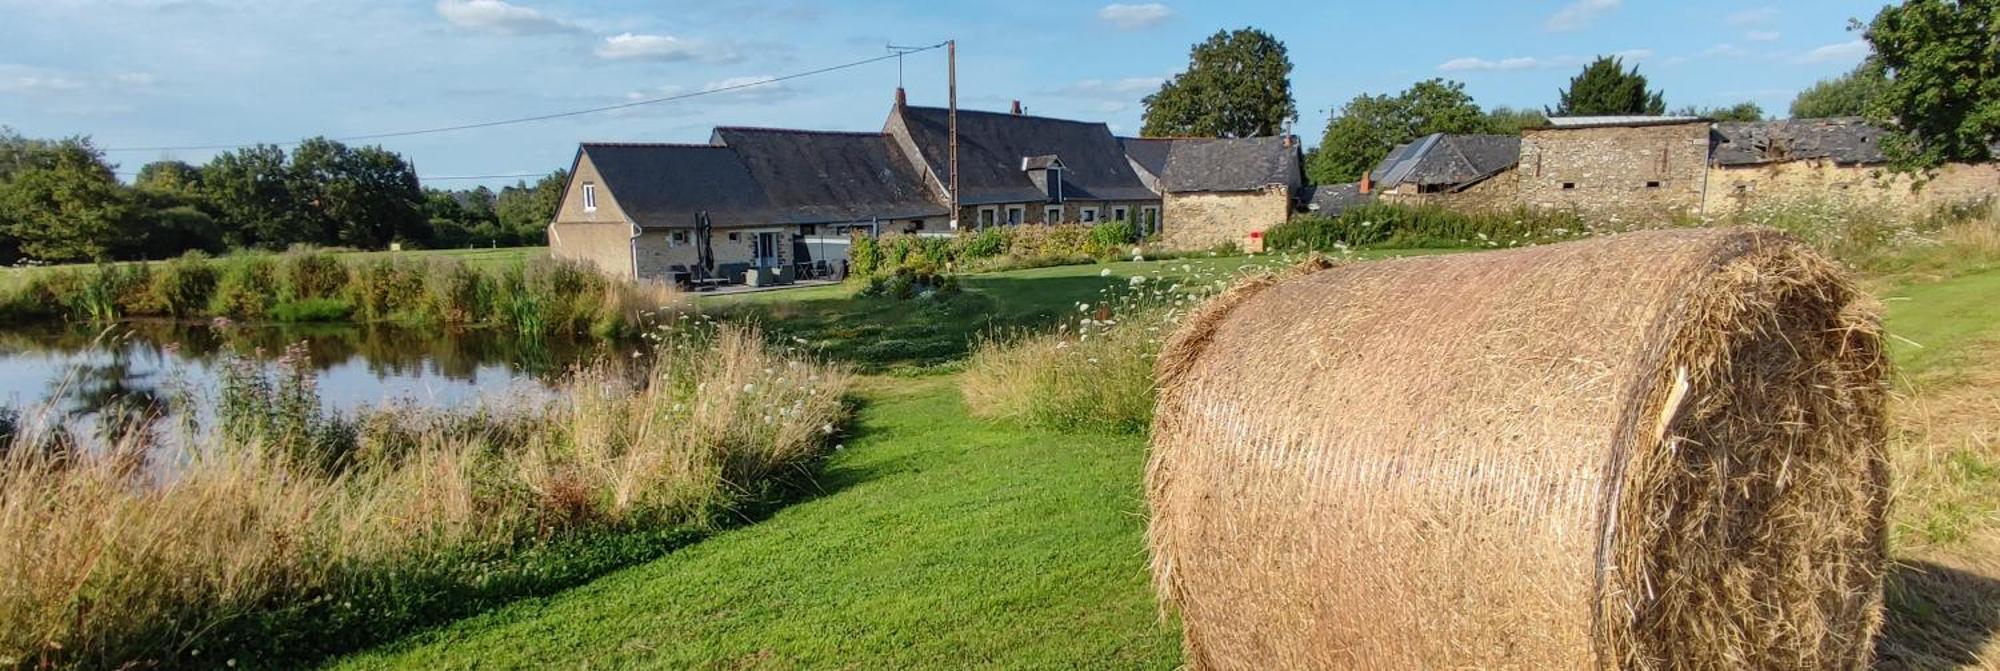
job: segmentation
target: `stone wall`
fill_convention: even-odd
[[[588,263],[606,274],[618,277],[632,277],[633,266],[631,239],[633,228],[624,222],[559,222],[550,227],[549,249],[551,257]]]
[[[1455,210],[1471,212],[1512,210],[1519,205],[1521,196],[1518,170],[1510,168],[1457,191],[1424,193],[1414,185],[1400,185],[1394,189],[1378,191],[1375,198],[1380,202],[1409,205],[1434,204]]]
[[[2000,164],[1947,164],[1921,182],[1911,175],[1893,172],[1883,166],[1840,164],[1824,160],[1801,160],[1742,166],[1714,166],[1709,173],[1710,189],[1706,212],[1712,216],[1733,214],[1763,203],[1780,203],[1804,200],[1821,200],[1860,205],[1874,205],[1916,214],[1947,205],[1974,203],[2000,194]]]
[[[1518,166],[1519,203],[1541,209],[1570,209],[1586,214],[1662,218],[1678,213],[1696,213],[1701,209],[1709,154],[1710,128],[1706,122],[1627,127],[1525,129]]]
[[[1241,245],[1248,233],[1265,230],[1286,220],[1292,210],[1289,190],[1281,185],[1273,185],[1258,191],[1172,193],[1166,194],[1162,242],[1167,246],[1185,250],[1210,248],[1226,243]]]

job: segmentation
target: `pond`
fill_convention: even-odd
[[[606,345],[593,341],[527,341],[490,330],[443,331],[379,325],[241,325],[157,321],[97,326],[52,324],[38,327],[0,329],[0,405],[30,418],[44,412],[89,435],[108,417],[141,415],[163,419],[194,419],[197,428],[205,421],[220,369],[235,359],[274,369],[290,350],[315,376],[322,405],[332,411],[346,411],[395,403],[441,409],[549,398],[553,384],[576,364],[606,353]]]

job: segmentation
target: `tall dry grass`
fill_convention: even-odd
[[[1231,285],[1237,274],[1259,272],[1267,266],[1250,264],[1234,272],[1225,272],[1198,260],[1155,269],[1153,274],[1107,279],[1096,301],[1079,303],[1054,332],[1001,334],[978,343],[959,382],[962,395],[974,416],[1063,431],[1104,431],[1120,433],[1143,433],[1151,423],[1155,395],[1153,368],[1162,344],[1182,318],[1209,296]],[[1289,265],[1290,258],[1278,258],[1271,267]]]
[[[217,431],[147,465],[138,433],[91,450],[65,449],[54,424],[23,419],[0,461],[0,666],[292,665],[386,638],[423,624],[580,579],[663,548],[662,540],[700,532],[780,493],[782,480],[809,472],[844,418],[848,374],[800,353],[771,348],[753,329],[698,325],[657,332],[652,364],[636,368],[606,362],[579,372],[569,386],[569,401],[524,409],[516,417],[447,415],[393,409],[345,420],[347,441],[307,440],[284,428]],[[278,379],[245,394],[280,404],[289,387]],[[344,450],[346,458],[330,459],[312,450]]]

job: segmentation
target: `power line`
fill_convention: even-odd
[[[527,178],[538,178],[548,176],[548,171],[538,173],[526,173],[474,175],[432,176],[419,175],[417,179],[421,182],[478,180],[492,179]],[[114,170],[115,175],[122,177],[135,177],[140,173],[136,171]]]
[[[357,135],[333,138],[337,141],[346,142],[393,138],[485,128],[558,119],[689,99],[828,73],[897,58],[907,54],[942,48],[946,43],[942,42],[929,46],[905,50],[900,52],[754,81],[700,90],[692,92],[598,107],[531,116],[413,130]],[[262,144],[282,147],[300,144],[300,141],[285,142],[106,148],[104,152],[133,152],[152,151],[159,152],[238,149]]]

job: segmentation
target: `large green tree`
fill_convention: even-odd
[[[1547,112],[1553,116],[1632,115],[1658,115],[1664,113],[1665,107],[1662,92],[1647,90],[1648,82],[1635,65],[1627,72],[1621,58],[1601,56],[1585,67],[1560,94],[1558,105]]]
[[[226,245],[233,248],[252,247],[280,249],[292,244],[319,242],[320,232],[309,229],[299,220],[290,187],[285,153],[281,148],[270,145],[257,145],[218,154],[203,166],[199,180],[202,199],[215,210]]]
[[[1492,130],[1492,119],[1483,113],[1460,83],[1437,79],[1417,83],[1395,96],[1363,94],[1350,101],[1330,118],[1320,144],[1307,159],[1307,176],[1316,183],[1336,183],[1353,181],[1372,168],[1397,145],[1433,133],[1478,133]]]
[[[1869,103],[1886,81],[1886,73],[1877,60],[1872,58],[1865,61],[1850,72],[1834,78],[1820,81],[1800,92],[1790,105],[1789,114],[1792,118],[1823,118],[1861,116],[1866,114]]]
[[[2000,139],[2000,0],[1910,0],[1881,10],[1864,32],[1876,58],[1890,75],[1867,105],[1868,116],[1892,128],[1882,145],[1897,168],[1925,169],[1953,161],[1981,161],[1992,158],[1991,145]]]
[[[336,141],[320,137],[305,140],[293,151],[288,168],[288,185],[299,222],[317,232],[318,242],[370,249],[384,247],[393,241],[421,241],[429,238],[428,220],[423,213],[423,195],[414,171],[400,156],[377,147],[352,148]]]
[[[1188,69],[1163,83],[1159,91],[1142,99],[1145,107],[1142,135],[1152,136],[1246,137],[1279,135],[1298,114],[1288,78],[1293,67],[1283,43],[1261,30],[1247,28],[1233,31],[1219,31],[1192,49]]]
[[[86,138],[72,138],[58,142],[15,147],[7,160],[12,162],[0,184],[0,222],[17,254],[42,261],[83,261],[106,260],[130,242],[130,199],[101,154]]]

